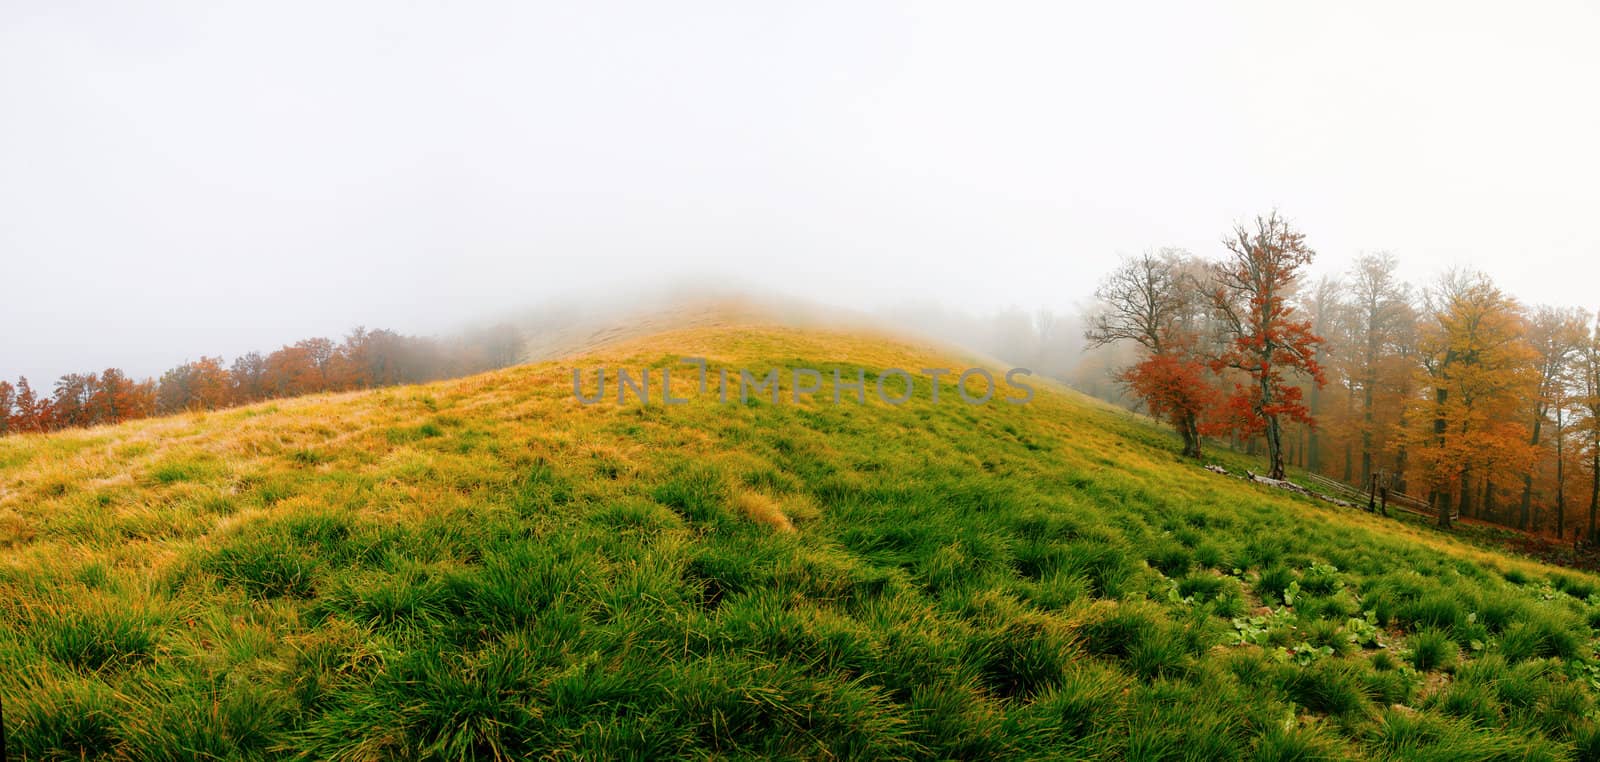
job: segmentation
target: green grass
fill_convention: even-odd
[[[422,387],[310,398],[0,443],[0,686],[13,753],[27,759],[430,759],[633,758],[1592,759],[1598,750],[1595,579],[1498,553],[1419,526],[1312,502],[1202,470],[1178,457],[1175,438],[1143,420],[1059,390],[1043,390],[1033,406],[966,406],[947,383],[936,406],[922,377],[913,403],[833,406],[826,392],[807,404],[575,405],[566,368],[546,363]],[[667,334],[583,360],[638,369],[682,355],[710,357],[713,367],[949,367],[956,362],[877,337],[768,328],[706,328]],[[1252,465],[1222,453],[1230,471]]]
[[[1420,672],[1428,672],[1449,669],[1455,665],[1458,648],[1455,642],[1445,632],[1435,629],[1429,629],[1416,633],[1408,639],[1411,665]]]

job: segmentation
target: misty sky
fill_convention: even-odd
[[[257,2],[129,3],[0,0],[0,377],[26,373],[42,388],[63,372],[119,365],[141,376],[202,354],[231,356],[361,324],[430,334],[579,290],[695,278],[769,286],[857,307],[930,297],[978,311],[1014,305],[1072,310],[1119,254],[1169,244],[1214,256],[1230,223],[1276,205],[1307,233],[1326,270],[1342,270],[1359,250],[1392,249],[1417,281],[1448,265],[1477,265],[1523,300],[1600,306],[1600,6],[1585,2],[1280,4],[992,3],[531,3]]]

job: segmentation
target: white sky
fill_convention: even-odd
[[[424,333],[602,284],[694,277],[768,285],[856,307],[925,297],[980,311],[1012,304],[1072,309],[1119,253],[1172,244],[1213,256],[1231,222],[1277,206],[1306,231],[1326,270],[1342,270],[1360,249],[1392,249],[1418,282],[1449,265],[1479,266],[1523,299],[1600,308],[1600,5],[1589,3],[1087,3],[517,3],[273,2],[114,3],[0,0],[0,377],[26,373],[41,387],[63,372],[117,365],[143,376],[199,354],[232,355],[363,324]]]

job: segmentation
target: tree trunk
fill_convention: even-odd
[[[1531,523],[1531,508],[1533,484],[1533,474],[1531,468],[1523,476],[1523,489],[1519,520],[1519,529],[1528,530]],[[1539,410],[1535,415],[1531,431],[1531,444],[1536,447],[1539,445],[1541,437],[1541,428],[1545,411]]]
[[[1405,444],[1400,443],[1396,445],[1394,464],[1394,470],[1389,479],[1389,486],[1397,492],[1406,492],[1406,484],[1405,473],[1407,465],[1408,453]],[[1397,422],[1398,429],[1403,430],[1407,429],[1408,421],[1403,410]]]
[[[1478,516],[1487,520],[1496,520],[1494,513],[1496,509],[1494,498],[1495,496],[1493,482],[1491,476],[1486,475],[1484,481],[1483,495],[1479,502]]]
[[[1435,387],[1435,408],[1437,412],[1433,424],[1433,428],[1440,446],[1444,445],[1444,436],[1448,425],[1443,415],[1444,406],[1448,397],[1448,390],[1441,387]],[[1448,494],[1445,490],[1435,488],[1438,499],[1437,508],[1439,512],[1438,519],[1439,526],[1449,529],[1450,525]]]
[[[1588,518],[1588,535],[1592,542],[1595,537],[1597,508],[1600,508],[1600,449],[1596,449],[1591,459],[1591,471],[1594,476],[1591,486],[1591,499]]]
[[[1347,436],[1344,441],[1343,454],[1343,480],[1348,484],[1355,483],[1353,480],[1354,468],[1353,442]],[[1352,416],[1355,398],[1354,389],[1350,388],[1347,392],[1345,403],[1345,420],[1349,420]]]
[[[1197,423],[1193,414],[1187,414],[1182,419],[1180,429],[1183,440],[1183,456],[1197,459],[1201,458],[1201,443]]]
[[[1523,486],[1522,497],[1519,509],[1518,527],[1525,531],[1529,530],[1532,517],[1531,501],[1533,478],[1531,473],[1525,473],[1523,477]]]
[[[1314,427],[1309,427],[1308,432],[1305,466],[1309,471],[1320,473],[1322,469],[1319,431]],[[1320,415],[1321,406],[1320,404],[1321,390],[1319,385],[1313,383],[1309,403],[1309,408],[1314,416]]]
[[[1373,407],[1374,403],[1374,395],[1373,388],[1376,383],[1375,374],[1370,372],[1364,383],[1363,402],[1363,427],[1361,437],[1361,473],[1363,481],[1369,480],[1372,475],[1372,428],[1374,421]],[[1370,369],[1372,361],[1369,357],[1368,364]]]
[[[1285,478],[1286,472],[1283,456],[1281,424],[1277,414],[1264,412],[1275,404],[1269,379],[1264,372],[1258,382],[1259,393],[1257,413],[1266,419],[1266,433],[1269,463],[1269,478],[1281,480]],[[1263,366],[1268,365],[1265,356],[1262,361]]]
[[[1395,459],[1395,469],[1391,479],[1391,486],[1396,490],[1400,492],[1406,492],[1405,470],[1407,465],[1407,450],[1403,444],[1397,448]]]
[[[1281,432],[1276,415],[1268,418],[1268,454],[1270,466],[1269,477],[1275,479],[1282,480],[1287,475],[1282,451]]]
[[[1556,412],[1557,495],[1556,500],[1557,530],[1558,539],[1564,534],[1564,517],[1565,513],[1564,494],[1564,437],[1562,411],[1558,405]]]

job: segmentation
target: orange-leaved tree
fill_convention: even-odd
[[[1439,526],[1450,526],[1452,497],[1457,513],[1472,516],[1475,479],[1490,480],[1498,469],[1520,474],[1528,467],[1533,448],[1520,408],[1537,390],[1536,354],[1525,340],[1525,326],[1520,306],[1479,273],[1457,271],[1446,274],[1427,295],[1428,319],[1422,327],[1420,344],[1421,382],[1431,393],[1414,399],[1415,411],[1406,417],[1414,423],[1409,435],[1409,449],[1415,452],[1427,476]],[[1492,488],[1484,488],[1481,494],[1492,495]]]
[[[11,433],[16,415],[15,401],[16,397],[14,385],[0,379],[0,437]]]

